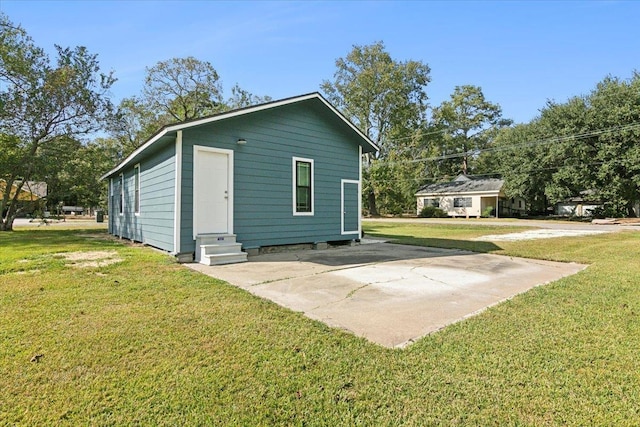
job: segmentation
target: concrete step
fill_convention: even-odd
[[[196,262],[200,262],[203,258],[205,254],[202,246],[217,245],[236,244],[236,234],[228,234],[212,233],[210,234],[200,234],[196,236],[196,247],[194,259]],[[240,252],[240,248],[232,248],[227,250],[221,251],[210,249],[210,253]]]
[[[207,254],[203,254],[200,263],[206,265],[212,266],[213,265],[220,265],[245,262],[247,261],[247,253],[243,252],[238,252],[236,253]]]
[[[203,234],[196,237],[196,261],[202,264],[209,265],[219,265],[244,262],[247,262],[247,253],[241,251],[243,244],[236,242],[236,235],[230,234]]]
[[[225,243],[223,244],[206,244],[200,245],[201,255],[211,255],[229,253],[241,253],[242,243]]]
[[[236,235],[232,234],[201,234],[196,237],[197,245],[217,244],[230,243],[236,243]]]

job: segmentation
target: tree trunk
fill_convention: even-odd
[[[1,218],[0,223],[0,232],[5,231],[13,231],[13,219],[15,218]]]
[[[13,223],[16,216],[16,208],[15,204],[17,203],[18,197],[24,183],[23,180],[16,188],[15,194],[11,195],[15,180],[11,178],[7,180],[6,179],[4,185],[4,195],[2,200],[0,200],[0,231],[13,231]]]
[[[634,203],[632,200],[628,200],[627,203],[627,213],[628,217],[633,218],[634,218],[637,216],[635,211],[634,210]]]
[[[369,214],[373,217],[380,217],[379,213],[377,209],[376,201],[376,197],[374,191],[370,191],[368,195]]]
[[[14,197],[14,199],[10,205],[6,207],[6,212],[0,212],[3,214],[0,218],[0,231],[13,231],[13,223],[18,213],[15,206],[16,201]]]

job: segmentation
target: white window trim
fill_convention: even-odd
[[[120,180],[119,205],[119,216],[123,216],[125,211],[125,203],[124,182],[124,176],[122,172],[119,176],[120,176]]]
[[[140,165],[139,163],[134,166],[134,186],[137,188],[134,188],[134,216],[140,216],[141,210],[141,196],[140,187],[141,189],[140,183],[141,179],[140,170]],[[137,191],[137,205],[136,202],[136,197],[135,195]]]
[[[315,206],[315,180],[314,182],[315,170],[314,161],[313,159],[297,157],[293,156],[292,159],[292,211],[294,216],[314,216]],[[310,163],[311,167],[311,212],[297,212],[297,178],[297,170],[296,163],[298,162],[303,162]]]
[[[108,232],[113,234],[112,224],[112,220],[115,215],[115,205],[114,207],[115,199],[114,190],[113,177],[109,177],[109,190],[107,204],[107,209],[108,223],[107,221],[108,227]]]

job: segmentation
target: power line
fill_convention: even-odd
[[[454,153],[437,156],[416,159],[397,161],[383,162],[389,164],[416,163],[460,158],[471,155],[477,155],[481,153],[501,151],[544,145],[555,143],[560,143],[585,139],[603,134],[609,132],[620,132],[626,130],[632,130],[640,127],[640,122],[626,125],[622,125],[603,129],[576,134],[537,140],[503,146],[491,147],[459,153]]]
[[[567,165],[553,166],[537,168],[532,168],[525,170],[516,172],[519,174],[523,174],[530,175],[534,173],[558,170],[565,167],[580,166],[580,167],[597,166],[602,165],[606,162],[602,161],[597,162],[583,163],[576,165]],[[487,173],[475,174],[469,174],[466,176],[475,178],[478,177],[494,177],[503,175],[499,172],[485,172]],[[439,175],[441,176],[431,177],[426,181],[433,182],[437,182],[446,179],[450,179],[452,175]],[[423,182],[425,179],[417,178],[410,179],[408,180],[418,183]],[[616,159],[611,161],[616,162]],[[617,161],[621,163],[620,159]]]

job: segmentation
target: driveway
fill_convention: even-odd
[[[247,263],[218,266],[187,264],[190,268],[225,281],[333,327],[340,328],[386,347],[405,347],[419,338],[472,315],[538,285],[550,282],[583,270],[585,265],[525,259],[455,250],[419,247],[376,242],[357,246],[319,250],[306,250],[268,254],[250,257]]]
[[[470,218],[468,219],[462,218],[363,218],[364,222],[414,223],[420,224],[467,225],[482,225],[499,226],[522,227],[533,227],[541,229],[562,230],[575,230],[616,232],[624,230],[631,230],[640,231],[640,221],[620,224],[613,224],[557,220],[514,219],[500,219]]]

